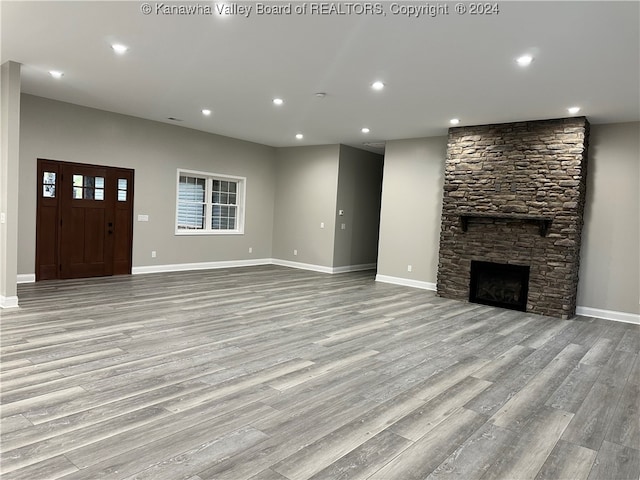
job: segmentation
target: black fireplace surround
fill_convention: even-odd
[[[527,311],[527,301],[530,267],[524,266],[478,261],[471,261],[469,298],[470,302],[493,306],[521,311]]]

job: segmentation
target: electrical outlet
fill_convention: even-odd
[[[346,229],[346,224],[344,223],[341,224],[341,229],[344,230]]]
[[[408,272],[412,272],[412,265],[408,265],[407,270]]]
[[[249,253],[252,253],[253,251],[252,247],[249,247],[248,251],[249,249]]]
[[[152,251],[151,253],[151,257],[154,258],[158,257],[157,256],[157,252],[156,251]]]
[[[297,249],[294,249],[293,252],[294,256],[297,256],[298,254],[298,253]]]
[[[323,229],[325,228],[325,223],[323,222],[320,223],[320,228]]]

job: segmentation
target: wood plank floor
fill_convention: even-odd
[[[21,309],[1,312],[1,467],[3,480],[18,479],[318,480],[355,479],[409,480],[414,479],[513,479],[636,480],[640,475],[640,326],[581,317],[561,320],[439,298],[432,292],[376,283],[372,272],[327,275],[273,266],[48,282],[19,286]]]

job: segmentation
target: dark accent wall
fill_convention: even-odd
[[[439,296],[462,300],[469,299],[470,264],[472,260],[530,266],[530,274],[527,312],[570,319],[575,313],[585,194],[589,125],[585,117],[572,118],[467,127],[450,128],[449,133],[445,174],[437,288]]]

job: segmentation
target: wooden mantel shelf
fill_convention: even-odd
[[[492,212],[458,212],[460,219],[462,231],[466,232],[468,228],[468,224],[469,220],[474,218],[481,219],[496,219],[517,220],[529,223],[538,224],[540,236],[546,236],[554,217],[548,216],[540,216],[524,214]]]

